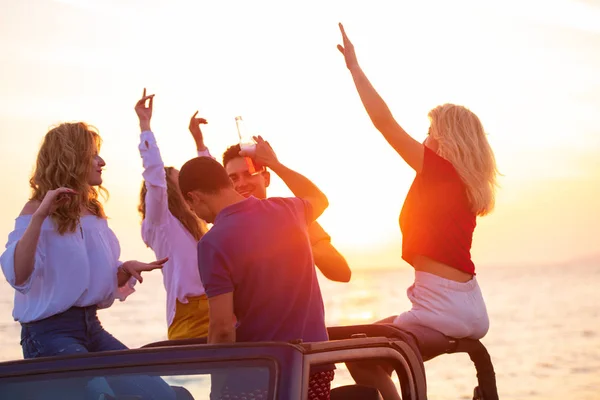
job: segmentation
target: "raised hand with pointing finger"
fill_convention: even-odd
[[[144,88],[142,98],[137,102],[135,106],[135,110],[139,120],[140,126],[141,131],[151,131],[150,122],[152,117],[153,107],[153,102],[154,94],[146,95],[146,88]]]
[[[128,261],[120,265],[118,279],[120,284],[139,282],[143,282],[143,274],[148,271],[159,269],[163,275],[166,293],[166,330],[168,339],[181,339],[202,337],[208,335],[208,303],[199,273],[197,259],[197,244],[207,230],[206,223],[198,218],[192,211],[182,195],[179,185],[179,172],[176,167],[165,165],[161,153],[160,146],[162,139],[150,129],[150,121],[153,115],[153,104],[154,94],[150,94],[144,89],[142,96],[135,105],[135,111],[140,121],[141,129],[138,148],[143,168],[138,210],[142,216],[141,231],[141,239],[154,253],[157,260],[149,263],[137,261]],[[211,156],[204,143],[200,126],[207,123],[206,119],[197,117],[197,110],[189,120],[189,129],[196,143],[198,157]],[[176,137],[172,131],[167,133],[166,139]],[[193,325],[188,322],[194,320]]]
[[[189,126],[189,130],[193,137],[198,151],[206,151],[207,149],[204,143],[204,140],[200,125],[207,124],[207,120],[204,118],[197,118],[198,110],[192,116],[190,120]]]
[[[400,214],[400,229],[404,238],[402,258],[416,269],[415,281],[408,291],[412,306],[412,310],[384,319],[402,327],[414,320],[426,321],[424,326],[449,336],[478,340],[485,336],[489,328],[489,320],[484,299],[475,277],[475,266],[470,255],[476,219],[489,213],[493,209],[497,174],[496,161],[479,118],[466,107],[447,103],[431,109],[428,114],[430,122],[427,138],[421,143],[407,133],[394,117],[388,106],[375,89],[358,63],[354,48],[341,23],[340,26],[343,44],[336,47],[343,55],[362,103],[374,126],[397,153],[417,173]],[[374,371],[371,365],[353,362],[346,365],[356,383],[377,388],[384,399],[401,399],[394,384],[384,367]],[[411,292],[416,286],[437,299],[436,310],[431,310],[421,297]],[[452,286],[441,287],[440,282],[451,282]]]
[[[341,32],[343,41],[343,45],[338,44],[337,47],[340,52],[341,52],[345,59],[346,65],[348,69],[352,69],[358,66],[358,63],[353,44],[349,39],[344,29],[343,25],[339,22],[339,27]]]

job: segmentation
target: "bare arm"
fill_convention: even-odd
[[[364,107],[376,129],[379,130],[386,140],[394,149],[415,171],[421,172],[423,163],[423,145],[407,134],[394,118],[385,102],[377,92],[372,85],[361,68],[358,66],[350,70],[359,95]]]
[[[207,120],[204,118],[197,118],[198,110],[193,115],[190,120],[189,126],[189,130],[193,138],[196,145],[197,152],[205,152],[208,150],[204,143],[203,134],[201,130],[200,125],[207,124]]]
[[[240,156],[251,157],[261,164],[273,170],[284,182],[296,197],[306,200],[311,204],[313,212],[312,220],[316,220],[324,211],[329,205],[327,198],[316,185],[304,176],[279,162],[270,144],[260,136],[253,138],[257,141],[255,151],[245,150],[240,151]]]
[[[331,243],[329,235],[323,229],[316,221],[310,225],[308,230],[312,246],[312,250],[315,264],[318,269],[322,272],[324,276],[330,280],[338,282],[349,282],[351,278],[351,270],[346,260]]]
[[[235,325],[235,316],[233,310],[233,291],[215,296],[209,298],[209,323],[208,344],[235,343],[236,339]],[[211,398],[220,398],[220,394],[228,378],[227,371],[220,371],[211,374]]]
[[[199,111],[196,111],[190,120],[189,127],[190,132],[193,138],[196,145],[197,153],[198,157],[208,157],[212,158],[216,160],[212,155],[207,147],[204,142],[203,133],[199,125],[207,124],[207,120],[204,118],[195,118]]]
[[[312,218],[315,220],[322,214],[329,205],[327,197],[322,193],[318,187],[307,178],[295,171],[287,167],[280,163],[277,163],[269,166],[283,181],[293,193],[295,196],[305,200],[311,204],[313,212]]]
[[[208,343],[230,343],[235,342],[236,338],[235,332],[234,295],[234,286],[229,271],[228,262],[222,251],[222,246],[214,246],[209,240],[200,240],[197,247],[198,265],[201,279],[208,297],[209,311],[209,324]]]
[[[215,296],[208,299],[209,305],[209,327],[208,344],[225,343],[234,343],[236,339],[234,322],[235,320],[235,316],[233,310],[233,292],[227,293]]]
[[[424,152],[423,145],[414,139],[397,123],[387,105],[374,88],[359,65],[356,56],[353,45],[348,38],[341,24],[340,27],[343,38],[343,46],[338,45],[338,48],[345,58],[346,64],[351,73],[352,77],[361,100],[373,124],[382,134],[386,140],[394,149],[417,173],[421,172],[423,163]]]

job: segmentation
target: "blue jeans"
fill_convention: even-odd
[[[97,316],[97,310],[95,306],[81,308],[73,307],[64,312],[39,321],[28,323],[22,323],[21,342],[23,353],[25,359],[82,353],[128,349],[125,345],[104,330]],[[115,376],[97,377],[88,380],[86,387],[86,391],[91,398],[99,398],[102,393],[112,396],[120,395],[139,396],[143,399],[175,399],[175,394],[168,384],[159,377],[155,377],[143,375],[129,376]]]

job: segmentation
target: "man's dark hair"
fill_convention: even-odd
[[[238,143],[227,148],[226,150],[223,154],[223,166],[226,166],[229,161],[236,158],[240,158],[242,157],[238,154],[241,150],[240,146]]]
[[[179,187],[185,198],[189,192],[196,190],[206,194],[216,194],[222,189],[231,187],[232,183],[225,170],[218,162],[210,157],[197,157],[186,162],[181,168],[179,175]]]

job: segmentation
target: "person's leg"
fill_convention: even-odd
[[[397,316],[395,315],[383,319],[376,322],[374,323],[377,324],[390,324],[394,323],[394,319],[395,320]]]
[[[392,366],[386,363],[364,362],[345,363],[351,375],[357,384],[375,388],[380,392],[384,400],[400,400],[401,398],[396,385],[392,380],[391,375],[394,370]],[[375,322],[381,324],[386,324],[390,323],[401,326],[405,324],[397,323],[401,318],[405,321],[410,320],[411,324],[418,323],[414,316],[413,311],[417,305],[414,301],[415,297],[413,293],[416,282],[407,289],[407,294],[412,304],[412,310],[397,316],[391,316]]]
[[[102,328],[99,321],[97,327],[90,331],[88,338],[89,342],[89,347],[91,352],[99,352],[106,351],[125,350],[129,348],[111,334]]]
[[[384,400],[401,400],[401,397],[396,386],[388,372],[390,368],[386,365],[379,362],[348,362],[346,365],[351,375],[357,384],[375,388],[379,391]]]
[[[33,358],[54,356],[89,352],[88,351],[85,344],[85,327],[82,317],[83,315],[80,309],[72,308],[62,313],[34,322],[22,324],[21,338],[21,342],[24,358]]]
[[[37,322],[22,324],[21,342],[23,350],[24,358],[33,358],[66,355],[89,353],[89,351],[85,344],[85,329],[82,310],[75,308],[62,313]],[[87,394],[88,398],[97,399],[103,394],[115,395],[104,378],[86,378],[81,380],[69,380],[67,386],[58,380],[53,390],[45,385],[46,391],[60,393],[63,399],[81,398],[83,393]]]
[[[384,400],[401,400],[397,387],[391,378],[391,374],[394,370],[392,366],[385,363],[367,362],[348,362],[346,365],[351,375],[357,384],[378,389]],[[377,324],[386,324],[394,322],[397,316],[391,316],[375,322]]]
[[[309,381],[308,400],[330,400],[331,384],[335,373],[334,369],[329,371],[324,371],[315,373],[310,375]]]
[[[481,290],[475,277],[473,277],[474,284],[472,289],[468,293],[468,294],[473,305],[473,314],[472,318],[473,322],[473,326],[471,334],[469,337],[473,339],[481,339],[486,335],[489,329],[490,325],[487,309]]]
[[[142,396],[141,398],[147,400],[166,400],[175,399],[175,393],[167,383],[160,376],[139,375],[115,376],[107,376],[106,379],[116,395],[129,396]],[[97,317],[95,310],[89,310],[87,317],[89,347],[91,352],[97,352],[128,349],[127,347],[103,328]]]

